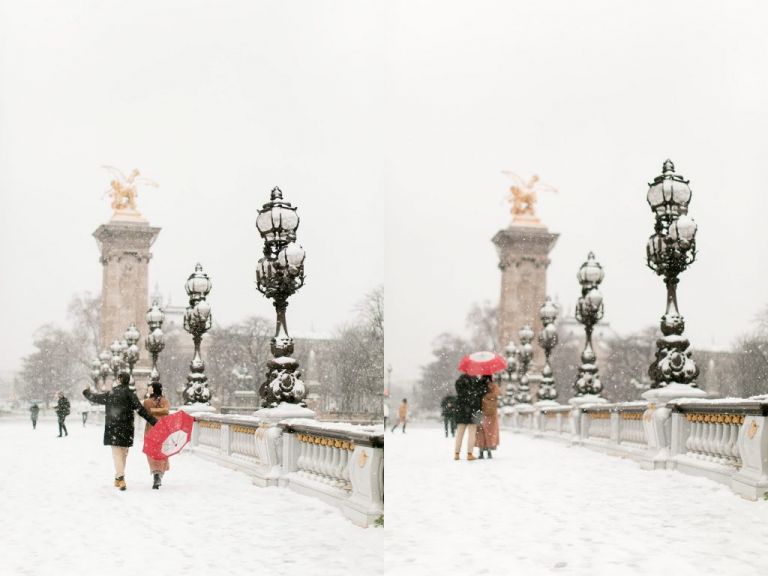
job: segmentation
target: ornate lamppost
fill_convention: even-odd
[[[598,288],[604,277],[604,271],[593,252],[589,252],[587,261],[582,264],[577,274],[577,278],[581,288],[581,296],[577,303],[575,313],[576,320],[585,326],[585,347],[581,355],[581,363],[574,386],[576,394],[576,403],[605,401],[599,396],[602,389],[602,384],[599,378],[595,352],[592,343],[592,335],[594,327],[603,317],[603,297]]]
[[[98,357],[91,362],[91,369],[90,374],[93,381],[93,389],[98,391],[99,387],[98,384],[101,377],[101,362]]]
[[[276,330],[271,342],[272,359],[267,364],[266,380],[261,384],[259,392],[263,407],[275,407],[282,402],[304,405],[305,387],[297,375],[298,362],[291,357],[294,350],[294,343],[288,332],[286,318],[287,299],[303,286],[305,252],[301,246],[295,243],[299,219],[296,208],[284,200],[280,189],[276,186],[271,192],[271,201],[264,204],[257,217],[256,226],[264,242],[263,257],[259,260],[256,271],[257,289],[265,296],[273,301],[276,312]]]
[[[534,337],[534,332],[530,326],[526,324],[519,330],[520,346],[517,351],[519,360],[519,373],[518,386],[514,398],[518,404],[530,404],[532,399],[530,392],[529,381],[529,369],[531,361],[533,357],[533,348],[531,343]]]
[[[122,343],[116,339],[109,347],[111,354],[109,365],[112,372],[113,380],[113,386],[117,384],[118,376],[119,372],[124,369],[123,348]]]
[[[554,402],[557,396],[557,391],[554,386],[554,378],[552,369],[549,361],[551,353],[558,341],[557,329],[555,325],[558,315],[558,309],[552,302],[550,297],[547,297],[546,301],[540,310],[540,318],[544,327],[538,337],[539,343],[544,350],[545,354],[545,363],[541,373],[542,378],[537,393],[537,398],[539,402]]]
[[[504,405],[508,406],[512,406],[515,402],[514,396],[518,379],[518,351],[513,341],[511,339],[505,349],[505,352],[507,364],[506,372],[507,376],[507,382],[504,397]]]
[[[205,372],[205,365],[200,353],[200,347],[204,333],[208,331],[212,324],[211,308],[206,298],[212,288],[212,284],[207,274],[203,272],[202,266],[198,263],[186,282],[185,289],[189,299],[189,306],[185,309],[184,322],[184,329],[193,336],[194,355],[190,365],[190,371],[187,377],[187,384],[182,396],[186,405],[210,405],[210,393]]]
[[[149,330],[149,333],[145,341],[145,347],[152,357],[152,368],[150,374],[150,384],[161,382],[157,366],[157,361],[159,354],[164,348],[165,345],[162,327],[165,317],[164,311],[160,307],[157,302],[153,302],[152,307],[147,311],[146,318]]]
[[[105,349],[101,352],[99,356],[100,364],[100,375],[102,380],[101,391],[106,390],[106,382],[107,378],[111,372],[110,363],[111,355],[109,351]]]
[[[679,275],[695,261],[697,225],[688,214],[688,207],[692,194],[687,180],[675,173],[672,161],[668,159],[664,162],[662,172],[649,186],[647,201],[655,216],[654,234],[648,240],[646,250],[647,266],[664,278],[667,294],[666,310],[660,321],[662,337],[657,340],[656,358],[649,368],[652,389],[666,387],[670,385],[684,386],[689,390],[696,385],[695,380],[700,371],[692,359],[688,339],[683,337],[684,320],[678,309],[676,291]]]
[[[139,359],[140,353],[137,343],[140,337],[140,333],[134,323],[132,323],[124,334],[124,340],[126,345],[123,352],[125,361],[128,366],[128,371],[130,375],[130,386],[135,388],[135,381],[133,375],[133,370],[136,363]]]

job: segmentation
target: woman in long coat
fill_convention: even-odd
[[[144,401],[143,406],[148,411],[156,418],[160,418],[169,414],[170,404],[169,400],[163,395],[161,382],[153,382],[151,385],[152,390],[149,398]],[[169,470],[169,461],[167,458],[163,460],[156,460],[147,455],[150,472],[153,476],[153,489],[159,489],[164,473]],[[145,435],[152,429],[152,425],[148,421],[145,426]]]
[[[493,381],[490,376],[483,376],[482,380],[485,384],[487,390],[481,401],[482,423],[478,429],[477,438],[477,445],[480,450],[480,459],[484,458],[484,452],[487,452],[488,458],[492,458],[491,450],[495,450],[498,446],[499,440],[498,400],[501,393],[501,390],[497,383]]]
[[[112,447],[112,452],[115,468],[115,487],[125,491],[126,487],[124,476],[126,462],[129,448],[133,445],[134,433],[134,411],[138,412],[140,416],[153,425],[157,423],[157,419],[148,412],[141,403],[135,393],[129,387],[130,377],[129,373],[120,373],[118,383],[112,390],[102,393],[96,393],[87,388],[82,394],[93,403],[105,405],[105,425],[103,443]]]
[[[476,416],[481,411],[482,397],[486,388],[475,378],[463,373],[456,381],[455,386],[457,392],[455,409],[457,426],[455,440],[455,452],[454,459],[459,461],[462,442],[465,430],[467,431],[467,460],[475,460],[474,452],[477,425]]]

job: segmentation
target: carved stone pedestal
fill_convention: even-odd
[[[100,260],[103,266],[101,301],[100,349],[107,349],[114,339],[120,340],[128,327],[133,323],[142,334],[137,344],[140,350],[144,350],[144,339],[146,335],[146,324],[145,317],[148,307],[148,265],[152,255],[150,249],[160,232],[160,228],[150,226],[148,222],[133,212],[122,215],[116,212],[112,220],[106,224],[101,225],[93,234],[97,241],[101,255]],[[134,376],[139,397],[142,398],[146,390],[150,365],[148,355],[144,353],[135,367]]]
[[[507,228],[498,232],[493,238],[499,257],[499,267],[502,272],[499,310],[499,345],[503,347],[511,340],[515,338],[519,329],[525,324],[536,327],[539,322],[539,311],[547,296],[546,281],[547,268],[550,262],[549,255],[560,234],[552,233],[542,224],[517,220]],[[537,372],[543,364],[543,352],[536,347],[531,371]]]

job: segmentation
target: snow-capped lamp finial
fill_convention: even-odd
[[[277,186],[276,186],[272,189],[271,194],[271,200],[273,201],[278,200],[282,200],[283,198],[281,189]]]
[[[674,173],[675,169],[674,164],[668,157],[663,164],[663,168],[662,170],[663,174],[670,173]]]

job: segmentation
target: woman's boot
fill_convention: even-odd
[[[156,473],[153,474],[153,484],[152,488],[154,489],[158,489],[161,485],[161,478],[160,474],[156,472]]]

